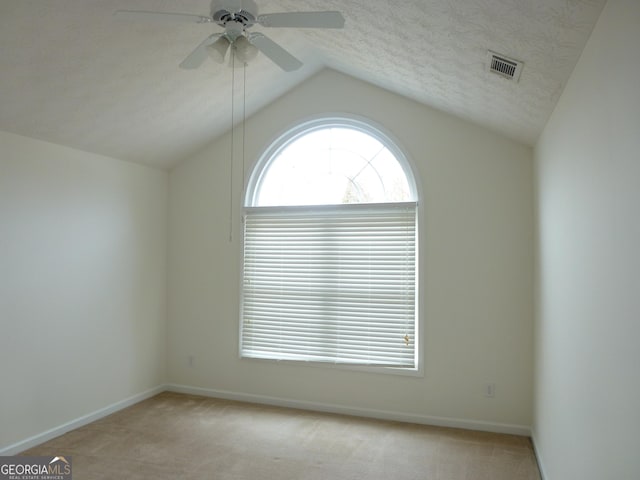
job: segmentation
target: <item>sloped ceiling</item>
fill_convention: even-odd
[[[298,72],[284,73],[261,55],[246,68],[246,90],[243,86],[245,72],[208,61],[198,70],[180,70],[177,65],[202,39],[220,28],[212,24],[179,24],[124,21],[113,16],[116,9],[167,11],[209,15],[208,0],[0,0],[0,130],[11,132],[125,160],[169,168],[230,128],[231,120],[231,86],[234,79],[236,120],[244,96],[248,116],[323,68],[328,67],[485,126],[527,144],[534,145],[561,92],[607,0],[257,0],[259,12],[341,10],[347,22],[343,30],[268,29],[256,26],[253,31],[262,31],[306,63]],[[518,84],[485,71],[487,49],[524,61],[524,68]]]

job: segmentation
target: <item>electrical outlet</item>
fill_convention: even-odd
[[[496,387],[494,383],[489,383],[484,385],[484,396],[487,398],[494,398],[495,396],[495,391]]]

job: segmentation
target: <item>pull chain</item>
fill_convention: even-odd
[[[245,62],[243,65],[243,108],[242,147],[242,196],[242,200],[244,203],[245,187],[246,182],[245,161],[245,156],[246,134],[246,73],[247,65]]]
[[[231,102],[231,136],[230,143],[231,141],[230,156],[230,182],[229,189],[230,193],[229,202],[229,243],[231,243],[233,239],[233,185],[234,181],[233,174],[234,152],[234,121],[235,101],[234,103],[235,95],[235,53],[234,46],[231,44],[231,54],[232,84],[231,93],[232,91]]]
[[[230,183],[229,188],[230,192],[229,205],[229,242],[233,242],[233,211],[234,193],[233,189],[234,185],[234,178],[233,171],[235,151],[235,59],[235,48],[232,44],[231,49],[232,87],[231,110],[231,126],[230,169]],[[245,163],[246,124],[246,70],[247,64],[243,62],[243,77],[242,120],[242,177],[242,186],[241,193],[244,197],[246,176]]]

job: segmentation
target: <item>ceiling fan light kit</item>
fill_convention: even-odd
[[[238,60],[245,64],[247,64],[254,59],[255,59],[258,54],[259,50],[244,36],[240,36],[235,40],[233,45],[235,54]]]
[[[198,45],[180,64],[181,68],[189,69],[198,68],[208,56],[218,63],[223,63],[227,52],[230,48],[243,65],[254,59],[260,51],[284,71],[292,71],[301,67],[302,63],[282,47],[261,32],[252,32],[246,31],[255,25],[270,28],[344,28],[344,19],[341,13],[336,11],[300,12],[284,12],[258,15],[257,5],[254,0],[211,0],[210,16],[177,13],[119,10],[115,12],[116,16],[137,20],[146,20],[185,23],[214,23],[223,28],[225,32],[212,34]]]
[[[215,42],[211,44],[206,46],[207,53],[211,59],[220,64],[224,63],[225,56],[230,46],[229,40],[226,37],[222,36],[215,41]]]

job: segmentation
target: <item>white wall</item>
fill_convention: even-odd
[[[164,380],[166,341],[166,243],[167,173],[7,133],[0,133],[0,450],[161,384]]]
[[[639,431],[640,423],[640,47],[640,3],[635,0],[610,0],[604,9],[566,88],[536,148],[540,231],[539,260],[539,292],[536,336],[537,354],[534,434],[546,480],[596,480],[605,479],[628,480],[640,478]]]
[[[421,288],[426,347],[424,377],[416,378],[238,359],[240,240],[241,143],[236,144],[233,202],[233,241],[229,242],[230,148],[228,135],[173,170],[170,175],[168,381],[213,390],[400,413],[522,426],[525,430],[531,425],[533,345],[533,174],[531,149],[471,124],[326,69],[249,120],[246,133],[246,176],[252,163],[277,136],[301,120],[326,112],[344,112],[368,117],[391,133],[413,162],[424,192],[421,202]],[[496,383],[496,398],[488,399],[483,396],[483,383]],[[193,367],[189,366],[188,356],[196,358]]]

